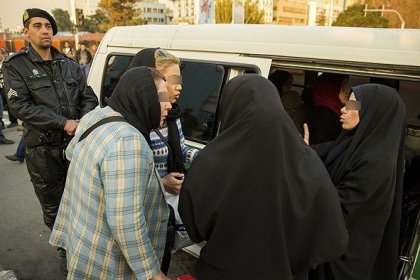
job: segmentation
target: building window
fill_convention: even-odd
[[[307,13],[306,9],[299,8],[295,7],[283,7],[283,12],[287,13],[291,13],[298,14],[306,15]]]

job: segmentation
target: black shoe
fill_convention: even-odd
[[[18,126],[18,123],[13,123],[15,122],[11,123],[8,125],[7,124],[7,128],[12,128]]]
[[[7,155],[4,157],[12,161],[20,161],[18,162],[23,163],[24,159],[25,158],[21,158],[17,157],[14,153],[14,155]]]
[[[4,138],[0,140],[0,145],[3,144],[13,144],[16,143],[12,140],[6,139],[8,138]]]
[[[68,273],[67,266],[66,250],[62,248],[58,248],[57,250],[59,251],[59,256],[60,258],[59,263],[61,271],[64,276],[67,276]]]

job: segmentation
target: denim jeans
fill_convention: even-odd
[[[23,159],[25,156],[25,149],[24,145],[23,136],[20,141],[16,151],[16,155],[18,158]]]

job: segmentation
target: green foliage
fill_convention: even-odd
[[[335,26],[340,26],[363,27],[388,28],[388,20],[380,15],[380,13],[372,12],[367,12],[365,17],[364,9],[364,5],[354,4],[356,5],[349,6],[344,12],[340,13],[336,20],[332,25]]]
[[[140,9],[135,9],[134,6],[139,1],[135,0],[101,0],[99,4],[99,11],[103,12],[105,16],[106,20],[102,22],[99,22],[98,27],[101,32],[105,32],[109,29],[115,26],[127,26],[144,24],[145,23],[140,17]]]
[[[259,24],[263,23],[264,15],[264,11],[259,9],[257,2],[251,2],[251,0],[245,0],[244,9],[244,23],[249,24]],[[232,0],[216,0],[215,11],[216,23],[232,23]]]
[[[72,25],[68,11],[66,11],[62,9],[57,8],[52,10],[52,13],[55,19],[59,31],[71,31]]]
[[[83,31],[87,31],[92,33],[99,32],[105,32],[108,30],[101,30],[99,27],[101,23],[106,23],[108,22],[108,18],[105,13],[101,10],[96,10],[96,12],[94,15],[85,17],[84,24],[83,28],[82,26],[79,30]]]

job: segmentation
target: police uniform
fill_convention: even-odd
[[[4,63],[3,67],[5,79],[5,92],[9,108],[15,116],[26,124],[24,135],[27,167],[37,196],[42,206],[45,224],[52,229],[64,188],[68,164],[64,152],[67,145],[72,137],[63,130],[67,120],[78,120],[85,114],[96,107],[98,103],[97,99],[91,88],[87,86],[85,77],[76,62],[66,57],[55,48],[50,46],[52,60],[43,60],[30,44],[26,49],[11,56],[8,61]],[[57,34],[57,26],[51,15],[41,9],[27,9],[23,16],[23,23],[34,17],[41,17],[49,20],[54,34]]]

